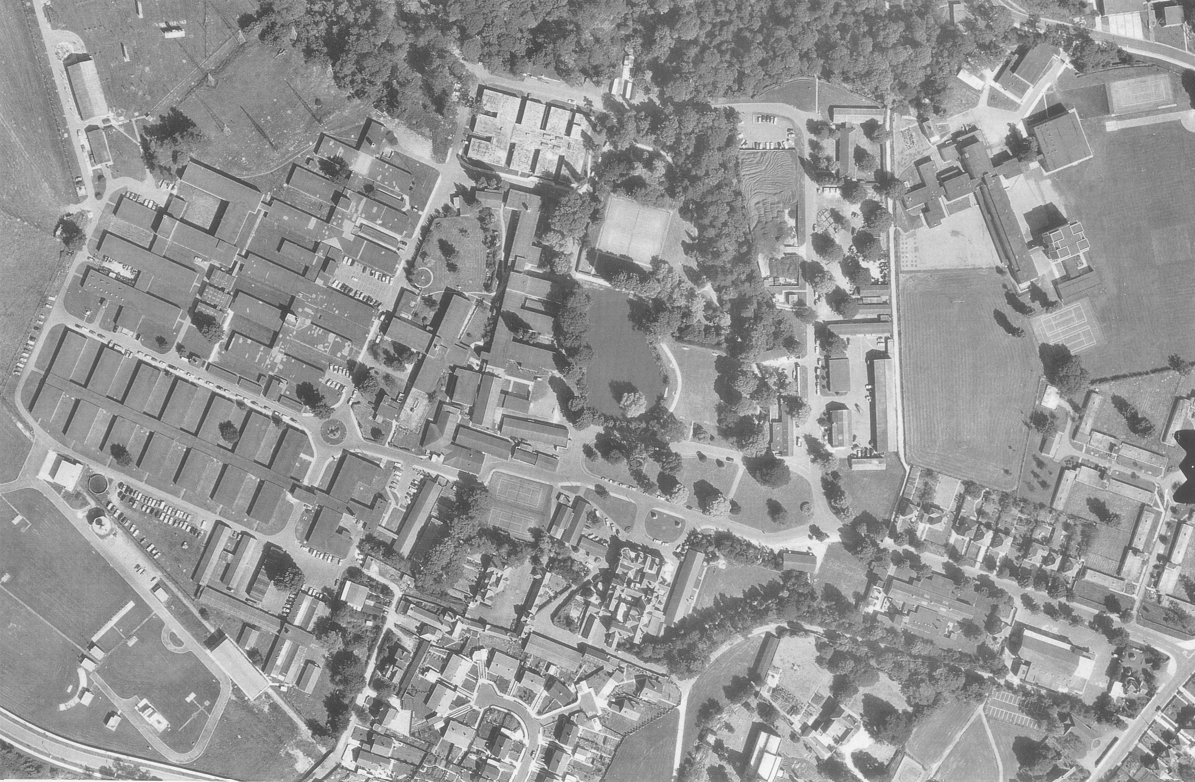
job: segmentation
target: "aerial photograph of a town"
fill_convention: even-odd
[[[0,779],[326,782],[1195,782],[1195,0],[3,0],[0,4]]]

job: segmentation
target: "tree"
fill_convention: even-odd
[[[352,170],[342,155],[337,154],[331,157],[320,159],[318,165],[321,173],[336,184],[341,185],[347,184],[352,175]]]
[[[773,498],[769,498],[766,502],[767,513],[770,520],[774,523],[780,525],[788,521],[789,515],[787,510],[783,504]]]
[[[1037,409],[1030,415],[1029,420],[1030,426],[1036,431],[1045,436],[1051,435],[1057,430],[1057,426],[1052,416],[1044,410]]]
[[[1071,397],[1077,396],[1085,390],[1089,384],[1089,373],[1082,365],[1078,357],[1073,355],[1065,345],[1042,344],[1039,349],[1046,380],[1059,389],[1064,396]]]
[[[176,178],[179,172],[189,161],[191,156],[203,141],[203,135],[196,124],[176,106],[171,108],[166,114],[159,116],[156,122],[144,125],[141,129],[141,140],[143,159],[148,169],[155,174],[170,179]]]
[[[997,323],[1008,335],[1017,338],[1022,338],[1026,335],[1024,329],[1014,324],[1003,311],[997,308],[993,310],[993,316]]]
[[[270,551],[264,559],[262,566],[265,574],[270,581],[281,590],[290,593],[301,587],[305,581],[305,574],[288,552],[279,547],[271,546]]]
[[[305,381],[296,386],[295,398],[310,412],[318,419],[324,420],[330,417],[333,411],[322,393],[311,382]]]
[[[866,780],[876,780],[884,778],[888,766],[869,753],[863,750],[858,750],[852,753],[851,758],[852,762],[855,767],[863,776]]]
[[[845,200],[852,204],[861,204],[867,197],[869,191],[865,184],[857,180],[849,179],[844,182],[840,189],[840,193]]]
[[[869,199],[861,203],[861,211],[864,222],[864,227],[874,234],[886,233],[893,224],[893,216],[886,206],[875,200]]]
[[[1195,367],[1195,363],[1187,360],[1176,354],[1171,354],[1168,358],[1168,367],[1182,376],[1187,376]]]
[[[778,488],[789,484],[791,480],[791,471],[786,463],[769,450],[765,455],[761,457],[744,460],[745,466],[750,475],[761,485],[771,488]]]
[[[234,446],[240,439],[240,429],[230,420],[225,420],[218,425],[218,430],[222,439],[227,443]]]
[[[548,217],[548,228],[550,232],[555,232],[565,239],[576,241],[582,237],[594,220],[597,204],[592,194],[570,189],[567,194],[561,198],[551,207]]]
[[[624,393],[619,399],[619,403],[627,418],[637,418],[645,414],[647,410],[647,400],[641,392],[635,390]]]
[[[715,490],[700,499],[700,509],[705,515],[717,518],[725,517],[729,514],[730,508],[730,502],[720,491]]]
[[[60,217],[55,228],[55,234],[62,243],[64,252],[71,256],[75,255],[84,247],[86,240],[86,234],[80,223],[82,215],[67,214]]]
[[[205,312],[194,310],[190,316],[190,322],[207,342],[214,344],[221,342],[225,335],[224,329],[214,317]]]
[[[117,464],[123,467],[129,466],[132,462],[132,457],[125,445],[120,443],[112,443],[109,447],[109,453],[115,460]]]
[[[869,175],[875,172],[879,165],[879,161],[873,153],[861,147],[857,147],[854,153],[855,164],[859,171]]]
[[[1111,399],[1113,406],[1123,417],[1130,432],[1140,437],[1148,437],[1153,434],[1155,428],[1153,423],[1140,413],[1135,406],[1122,396],[1113,395]]]

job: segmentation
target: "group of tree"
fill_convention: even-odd
[[[216,344],[222,341],[225,335],[225,330],[217,320],[211,315],[206,312],[198,310],[193,310],[190,315],[190,322],[196,329],[201,336],[209,343]]]
[[[455,485],[455,491],[450,512],[444,514],[445,523],[438,541],[412,562],[416,587],[423,593],[445,595],[460,579],[464,571],[465,560],[478,540],[483,524],[488,518],[492,505],[492,499],[486,486],[470,476],[462,475]]]
[[[1045,376],[1048,382],[1056,387],[1065,396],[1069,398],[1077,397],[1086,390],[1090,382],[1090,376],[1078,357],[1072,354],[1068,347],[1061,344],[1042,344],[1039,350]]]
[[[172,179],[177,178],[181,169],[186,166],[192,155],[203,142],[203,134],[193,120],[176,107],[172,107],[166,114],[160,115],[156,121],[142,126],[140,130],[143,159],[148,169],[157,176]]]
[[[1123,418],[1127,427],[1132,434],[1139,437],[1148,437],[1154,433],[1155,427],[1153,423],[1143,415],[1139,411],[1133,404],[1123,397],[1118,395],[1112,395],[1111,400],[1113,407]]]
[[[293,592],[302,586],[305,582],[305,573],[286,550],[272,545],[263,562],[262,567],[267,578],[277,587],[286,592]]]
[[[322,391],[310,382],[304,381],[296,386],[295,395],[297,400],[312,414],[318,419],[323,420],[330,418],[333,412],[333,408],[327,401]]]
[[[83,249],[86,242],[86,233],[84,229],[85,220],[81,214],[66,214],[60,217],[55,227],[55,235],[63,245],[63,252],[69,256],[73,256]]]

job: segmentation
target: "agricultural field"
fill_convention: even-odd
[[[827,584],[837,589],[849,600],[858,601],[867,585],[867,570],[861,562],[847,551],[840,543],[834,543],[828,547],[818,570],[815,583],[819,590]]]
[[[804,174],[801,169],[797,149],[804,149],[803,135],[798,128],[796,150],[740,150],[740,179],[749,214],[750,227],[758,248],[778,248],[783,245],[790,231],[787,219],[788,212],[798,206]]]
[[[55,277],[62,245],[52,234],[54,220],[47,215],[44,227],[16,217],[4,210],[8,207],[0,207],[0,235],[4,240],[0,245],[0,272],[8,292],[0,301],[0,367],[7,368],[21,350],[28,335],[27,331]]]
[[[654,350],[647,342],[643,334],[634,329],[630,320],[630,305],[626,295],[614,290],[596,290],[590,292],[589,326],[588,341],[594,348],[594,356],[587,368],[587,379],[590,392],[590,401],[597,410],[609,415],[622,415],[619,400],[624,393],[635,389],[643,394],[650,408],[664,393],[664,383]]]
[[[1195,324],[1185,311],[1195,292],[1195,184],[1175,162],[1195,156],[1195,137],[1177,121],[1107,132],[1099,122],[1083,122],[1094,159],[1058,173],[1053,179],[1064,195],[1067,218],[1082,221],[1092,245],[1093,265],[1100,275],[1104,290],[1090,298],[1107,343],[1082,354],[1082,361],[1095,378],[1165,366],[1170,354],[1186,355],[1195,341]]]
[[[438,218],[432,225],[414,260],[415,267],[427,267],[434,275],[430,291],[438,291],[451,288],[467,292],[482,291],[485,278],[485,249],[483,245],[484,233],[478,220],[473,216]]]
[[[707,569],[694,605],[694,610],[713,606],[719,597],[738,597],[752,587],[762,585],[779,578],[779,573],[773,569],[757,565],[727,563],[725,568],[712,567]]]
[[[952,751],[943,761],[935,776],[943,782],[1003,782],[997,773],[998,763],[997,754],[989,739],[981,719],[976,719],[962,735]]]
[[[964,727],[978,707],[973,703],[962,701],[954,701],[939,706],[919,723],[906,746],[907,751],[919,762],[928,768],[940,761],[954,739]]]
[[[886,470],[880,471],[855,471],[848,469],[840,469],[841,482],[850,497],[852,508],[856,514],[866,512],[881,520],[886,520],[891,517],[904,482],[905,471],[897,454],[891,453],[885,457]]]
[[[640,782],[646,780],[669,779],[673,770],[674,750],[679,726],[680,712],[675,709],[621,741],[603,777],[605,782]]]
[[[29,254],[8,230],[23,223],[49,233],[55,222],[76,200],[73,182],[79,164],[68,146],[73,141],[60,138],[65,127],[62,109],[55,90],[55,81],[34,17],[34,6],[21,3],[5,3],[0,10],[0,39],[6,43],[0,52],[0,198],[0,210],[6,222],[10,219],[17,221],[12,226],[0,224],[7,246],[24,250],[12,262],[21,261],[21,273],[13,274],[4,263],[5,279],[23,281],[30,263]],[[18,290],[9,290],[13,301],[20,301]]]
[[[1005,491],[1016,488],[1027,432],[1021,423],[1031,411],[1041,370],[1033,340],[1009,337],[990,314],[1004,302],[1000,277],[994,272],[970,270],[908,274],[900,292],[906,338],[902,342],[903,379],[910,460],[919,464]]]

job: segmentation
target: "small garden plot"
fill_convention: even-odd
[[[936,777],[944,782],[1004,782],[997,777],[997,755],[988,737],[982,721],[977,718],[965,731],[951,752],[942,763],[937,772]]]
[[[695,604],[695,610],[712,606],[721,598],[732,598],[741,596],[752,587],[761,586],[779,578],[779,573],[772,569],[758,565],[737,564],[728,562],[724,568],[712,567],[707,570]]]
[[[467,292],[482,291],[486,276],[485,261],[484,233],[476,216],[441,217],[434,221],[413,262],[415,268],[427,267],[431,272],[434,278],[430,289],[437,290],[452,288]]]

